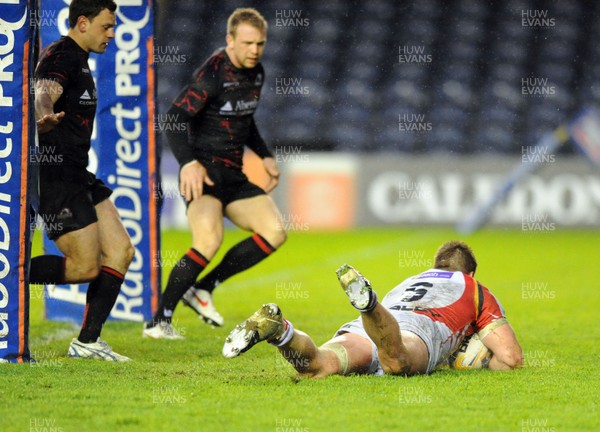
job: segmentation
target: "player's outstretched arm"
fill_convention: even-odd
[[[63,89],[61,85],[55,81],[42,79],[37,81],[35,87],[35,106],[36,122],[38,133],[45,133],[50,131],[61,121],[65,114],[64,112],[54,113],[54,104],[60,97],[62,95]]]
[[[481,341],[493,354],[489,363],[489,369],[494,370],[508,370],[522,367],[523,363],[523,355],[521,347],[509,322],[494,329],[482,337]],[[481,334],[485,333],[485,328]]]

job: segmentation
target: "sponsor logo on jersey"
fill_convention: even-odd
[[[228,101],[220,108],[220,112],[232,112],[233,110],[233,108],[230,102]]]
[[[81,96],[80,95],[79,104],[82,105],[96,105],[96,101],[97,99],[95,89],[94,89],[92,93],[93,95],[93,99],[89,94],[88,90],[85,90]]]
[[[82,67],[81,72],[88,74],[90,73],[90,72],[89,68],[83,68]]]
[[[418,279],[425,278],[444,278],[449,279],[453,276],[454,272],[434,271],[429,271],[421,274],[417,277]]]
[[[263,82],[263,77],[262,73],[258,73],[254,83],[255,86],[261,86]]]
[[[240,83],[238,82],[226,82],[223,84],[223,88],[234,87],[236,87],[240,85]]]
[[[240,115],[246,115],[254,113],[258,104],[258,100],[246,101],[239,101],[239,100],[235,102],[235,108],[229,100],[218,110],[221,115],[229,115],[233,114]]]
[[[253,100],[251,101],[237,101],[236,104],[235,110],[238,111],[250,111],[248,110],[254,111],[258,105],[258,101],[257,100]]]

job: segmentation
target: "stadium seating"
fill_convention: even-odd
[[[422,0],[418,2],[386,0],[327,2],[312,0],[255,1],[246,2],[261,11],[270,24],[267,48],[263,59],[266,69],[266,80],[256,117],[265,138],[271,142],[301,145],[307,150],[479,153],[484,152],[519,153],[523,145],[532,145],[545,133],[571,118],[583,105],[600,104],[600,48],[594,41],[600,37],[600,4],[582,1],[541,3],[534,0],[509,0],[505,2]],[[159,112],[166,112],[170,102],[198,65],[219,46],[224,46],[225,21],[238,2],[229,0],[218,2],[175,2],[166,10],[159,8],[157,45],[176,47],[187,59],[178,63],[159,63]],[[293,96],[278,93],[277,78],[300,79],[307,93]],[[522,23],[523,11],[544,11],[552,21],[551,25],[530,27]],[[543,96],[524,94],[522,79],[545,79],[545,88],[552,93]],[[402,131],[400,116],[407,114],[429,126],[426,132]],[[421,50],[430,61],[401,62],[398,55],[403,48]],[[297,26],[284,25],[276,19],[291,12],[299,15],[308,24]]]

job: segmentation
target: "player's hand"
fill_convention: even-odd
[[[201,197],[203,192],[203,184],[214,185],[214,182],[210,179],[204,166],[197,161],[193,161],[183,166],[180,172],[180,191],[186,201],[190,202],[193,200]]]
[[[263,159],[263,165],[269,177],[268,182],[264,189],[268,193],[272,191],[277,185],[279,181],[280,173],[276,163],[275,159],[271,157],[267,157]]]
[[[55,126],[59,124],[65,115],[64,111],[59,112],[61,113],[57,113],[49,114],[45,115],[36,122],[37,128],[39,134],[43,134],[48,132],[52,130]]]

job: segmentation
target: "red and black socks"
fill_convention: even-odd
[[[64,256],[52,255],[43,255],[32,258],[30,262],[29,284],[65,284],[65,267],[66,259]]]
[[[86,304],[81,332],[78,338],[80,342],[87,343],[96,342],[101,333],[102,327],[107,319],[115,303],[124,279],[124,275],[110,267],[102,266],[99,276],[90,283],[87,292]]]
[[[243,271],[257,264],[275,251],[276,249],[268,243],[268,241],[258,234],[254,235],[240,242],[232,247],[225,255],[222,260],[213,270],[200,280],[194,284],[194,288],[204,290],[211,292],[222,282],[234,275]]]
[[[209,260],[205,258],[202,254],[193,248],[190,248],[186,253],[176,264],[171,272],[165,291],[164,291],[157,311],[153,319],[152,325],[156,325],[160,322],[170,322],[172,317],[173,312],[177,304],[186,292],[196,280],[201,271],[208,265]]]

